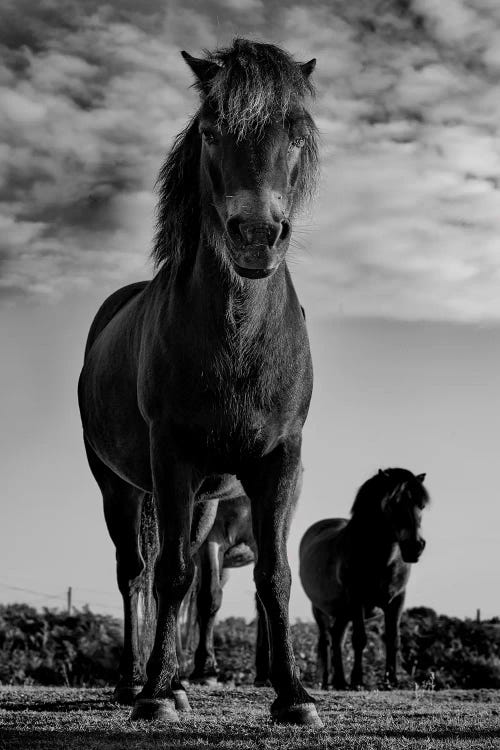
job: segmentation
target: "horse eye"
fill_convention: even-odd
[[[205,141],[208,145],[212,145],[216,143],[217,139],[213,132],[206,130],[202,130],[202,135]]]
[[[298,148],[302,148],[305,144],[305,140],[306,140],[304,136],[299,136],[301,137],[297,137],[291,141],[291,145],[294,147]]]

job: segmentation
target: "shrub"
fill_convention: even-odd
[[[116,681],[122,644],[122,626],[120,620],[85,609],[71,615],[47,609],[40,612],[24,604],[0,606],[0,682],[6,684],[28,684],[84,686],[99,686],[112,684]],[[500,688],[500,622],[496,620],[481,623],[438,615],[429,608],[413,608],[404,613],[401,624],[401,655],[400,682],[403,687],[429,684],[432,674],[432,684],[437,688]],[[214,642],[222,681],[249,685],[254,677],[256,625],[241,618],[232,617],[217,623]],[[298,621],[292,627],[292,636],[298,665],[305,685],[317,685],[317,629],[316,624]],[[375,688],[382,683],[385,669],[385,650],[383,640],[383,617],[378,617],[366,624],[368,640],[364,661],[366,686]],[[344,654],[346,676],[352,667],[353,655],[348,630]]]

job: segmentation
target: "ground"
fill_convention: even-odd
[[[334,748],[338,750],[458,750],[475,748],[500,750],[500,691],[410,691],[345,693],[312,691],[326,728],[319,730],[271,725],[268,708],[274,693],[269,689],[215,687],[189,689],[193,713],[183,716],[179,725],[163,729],[143,723],[129,723],[129,710],[111,703],[111,690],[0,686],[0,750],[84,750],[128,750],[158,748],[196,749],[201,748],[277,750],[305,748]]]

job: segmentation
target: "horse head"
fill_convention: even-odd
[[[386,480],[390,480],[392,485],[383,498],[381,507],[385,518],[400,548],[403,560],[408,563],[417,563],[425,547],[426,543],[420,531],[423,510],[429,501],[428,493],[424,486],[425,474],[415,475],[405,470],[390,470],[379,472]],[[403,479],[398,473],[404,471]]]
[[[293,215],[303,198],[312,191],[317,165],[316,128],[303,103],[305,96],[313,91],[309,78],[315,66],[315,59],[303,64],[296,62],[286,53],[274,46],[237,39],[231,48],[220,50],[200,60],[183,51],[182,55],[194,74],[201,99],[201,107],[196,117],[200,141],[200,176],[202,205],[210,220],[215,235],[224,238],[217,245],[225,260],[239,276],[256,279],[272,275],[285,257],[291,236]]]

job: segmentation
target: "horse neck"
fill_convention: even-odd
[[[355,550],[355,556],[364,561],[368,562],[375,567],[386,567],[393,557],[397,544],[381,514],[373,513],[370,517],[355,515],[351,518],[346,528],[347,534]]]

